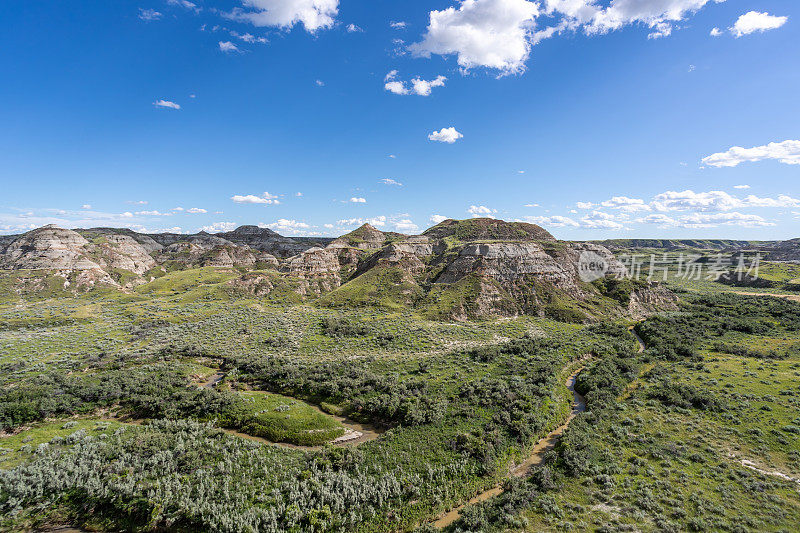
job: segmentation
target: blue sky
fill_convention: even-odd
[[[561,238],[668,237],[787,238],[800,236],[800,25],[800,5],[784,0],[499,0],[368,2],[341,0],[100,0],[73,2],[6,0],[0,4],[0,117],[0,233],[15,233],[50,222],[68,227],[123,226],[142,231],[224,231],[241,224],[263,224],[287,235],[339,235],[367,220],[384,230],[418,233],[443,217],[488,216],[539,223]]]

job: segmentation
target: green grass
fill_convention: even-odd
[[[265,438],[273,442],[312,446],[326,443],[344,434],[344,428],[338,421],[315,407],[296,399],[272,393],[257,391],[244,391],[239,393],[243,400],[243,407],[236,415],[239,421],[234,425],[249,435]],[[224,419],[221,425],[225,425]]]

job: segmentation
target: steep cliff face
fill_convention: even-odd
[[[640,320],[646,318],[659,311],[673,311],[678,309],[678,296],[659,283],[651,283],[648,287],[638,289],[633,291],[627,310],[630,317],[636,320]]]
[[[318,295],[332,291],[341,285],[340,265],[336,248],[311,248],[298,255],[288,259],[282,269],[291,277],[301,281],[298,291],[303,295],[313,294]]]
[[[3,255],[3,268],[15,270],[20,269],[79,270],[101,269],[101,266],[90,258],[89,243],[86,239],[76,232],[59,228],[53,225],[49,225],[24,234],[9,245]]]
[[[93,245],[100,258],[99,263],[103,268],[122,269],[141,275],[156,266],[156,262],[148,252],[146,248],[130,236],[111,234]]]
[[[319,306],[376,306],[394,309],[414,308],[431,317],[452,320],[513,316],[524,314],[548,316],[569,321],[583,321],[602,316],[642,316],[657,309],[674,307],[676,297],[662,287],[637,285],[635,291],[588,282],[580,268],[586,261],[603,266],[599,276],[622,277],[626,270],[603,245],[557,241],[547,232],[534,224],[512,223],[491,219],[472,219],[463,221],[447,220],[416,237],[382,231],[367,224],[323,247],[309,247],[312,241],[296,242],[265,228],[245,225],[229,233],[184,235],[172,234],[146,235],[108,228],[72,231],[50,226],[30,232],[11,241],[0,256],[0,265],[6,269],[56,270],[65,274],[66,284],[120,283],[128,286],[150,282],[150,269],[181,269],[202,267],[245,268],[253,273],[231,283],[231,289],[261,297],[278,295],[282,298],[316,300]]]

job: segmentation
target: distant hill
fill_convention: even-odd
[[[428,317],[447,320],[463,320],[527,314],[550,316],[560,320],[580,322],[606,316],[641,316],[660,308],[674,308],[676,297],[661,286],[621,279],[626,269],[603,244],[557,241],[549,232],[534,224],[480,218],[464,220],[446,220],[416,236],[384,231],[368,224],[336,239],[290,238],[257,226],[243,226],[229,232],[213,234],[140,234],[127,229],[101,228],[70,230],[49,225],[6,240],[0,255],[0,268],[15,272],[14,284],[26,287],[25,294],[33,294],[38,286],[52,294],[70,293],[105,288],[127,290],[149,283],[164,291],[173,271],[209,267],[222,268],[233,274],[219,290],[248,293],[255,297],[280,298],[288,302],[305,301],[328,307],[377,307],[396,310],[412,309]],[[580,279],[580,262],[587,253],[594,263],[604,264],[606,280],[589,283]]]

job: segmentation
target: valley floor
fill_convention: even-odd
[[[90,293],[72,298],[14,299],[0,305],[0,529],[14,531],[65,524],[89,530],[262,531],[433,531],[438,526],[454,531],[793,531],[800,519],[800,304],[789,300],[686,287],[680,310],[641,321],[632,335],[625,323],[568,324],[535,317],[464,323],[431,322],[411,313],[362,309],[336,310],[237,296],[222,297],[216,288],[225,275],[202,271],[178,290],[165,286],[120,293]],[[574,387],[587,409],[571,419],[573,393],[564,382],[579,369]],[[560,439],[535,445],[557,428],[564,429]],[[466,507],[461,505],[479,494],[491,496]]]

